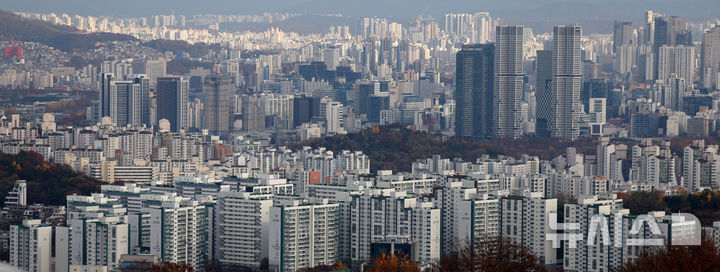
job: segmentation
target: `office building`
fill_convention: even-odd
[[[489,138],[494,135],[493,128],[493,121],[495,77],[494,66],[495,50],[493,44],[476,44],[472,45],[466,45],[457,53],[456,64],[456,79],[455,102],[456,100],[455,135],[458,137],[474,137]]]
[[[170,123],[171,131],[176,132],[188,128],[188,99],[189,81],[180,77],[158,77],[156,85],[156,91],[157,95],[156,99],[157,103],[157,111],[156,120],[167,119]]]
[[[330,47],[332,48],[327,48],[322,51],[322,54],[323,60],[328,70],[330,70],[335,71],[338,66],[339,66],[340,58],[340,49],[335,47]]]
[[[113,123],[119,126],[132,125],[138,126],[150,124],[150,113],[149,78],[142,76],[137,77],[131,80],[121,81],[115,80],[114,74],[102,74],[102,86],[100,102],[101,117],[110,117]]]
[[[553,100],[552,98],[551,136],[555,138],[567,140],[575,140],[579,138],[579,118],[582,111],[582,105],[580,99],[580,93],[582,77],[581,48],[581,44],[582,30],[580,26],[575,25],[573,26],[558,26],[554,27],[553,36],[553,51],[552,55],[553,59],[552,68],[553,75],[552,86]]]
[[[265,128],[265,112],[263,100],[261,96],[255,95],[247,95],[242,97],[242,112],[243,130],[249,132],[262,132]]]
[[[205,79],[203,87],[203,91],[205,95],[205,100],[203,103],[203,124],[205,129],[216,135],[223,135],[229,132],[230,126],[230,99],[231,93],[234,87],[234,83],[233,79],[229,77],[210,76]]]
[[[145,73],[149,76],[150,82],[151,82],[155,83],[159,77],[164,77],[166,76],[167,66],[167,61],[164,59],[159,59],[155,60],[148,60],[145,64],[144,69],[145,67]]]
[[[520,138],[523,134],[521,121],[522,123],[521,107],[524,83],[523,67],[522,63],[523,55],[523,26],[498,26],[496,30],[496,39],[494,61],[495,80],[493,104],[493,128],[495,137],[504,138]]]
[[[590,98],[589,103],[589,108],[588,110],[589,118],[590,134],[594,136],[602,136],[604,132],[604,127],[607,119],[606,108],[606,98]]]
[[[356,82],[354,89],[354,107],[356,115],[367,114],[369,109],[369,97],[379,91],[379,82]]]
[[[551,137],[549,123],[552,113],[553,108],[551,103],[553,98],[552,87],[553,72],[552,67],[552,63],[553,59],[552,54],[552,50],[537,50],[536,65],[536,135],[539,137]]]
[[[311,122],[314,117],[320,117],[320,109],[321,107],[320,98],[314,97],[301,96],[297,96],[293,98],[292,106],[293,108],[293,126],[297,127],[305,123]],[[367,96],[365,102],[367,103]],[[367,104],[364,106],[367,107]]]

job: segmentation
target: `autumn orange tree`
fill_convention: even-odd
[[[445,255],[440,261],[433,264],[429,270],[433,272],[449,272],[453,271],[478,272],[485,272],[489,271],[498,272],[525,271],[545,271],[544,267],[539,265],[539,259],[529,251],[527,247],[508,243],[506,240],[498,236],[490,236],[477,239],[472,243],[459,249],[457,254],[453,255]]]
[[[624,264],[617,270],[624,272],[651,271],[677,271],[690,272],[713,271],[720,271],[720,254],[712,241],[706,238],[697,246],[673,246],[669,245],[659,250],[649,250],[641,253],[639,257],[632,261]]]
[[[416,263],[408,259],[406,255],[402,254],[383,254],[372,259],[365,271],[372,272],[420,272],[420,270]]]

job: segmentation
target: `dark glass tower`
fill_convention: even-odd
[[[171,127],[171,131],[177,132],[181,129],[187,129],[188,125],[188,99],[189,81],[180,77],[159,77],[156,84],[157,94],[157,120],[166,119],[170,122]]]
[[[456,66],[456,89],[455,93],[456,107],[455,132],[457,137],[478,137],[489,138],[493,136],[493,116],[494,104],[493,100],[494,92],[494,53],[495,49],[493,44],[474,44],[463,46],[462,50],[457,53]]]
[[[552,80],[553,76],[552,69],[552,50],[537,50],[536,71],[537,75],[536,80],[536,134],[539,137],[543,137],[547,138],[551,136],[549,125],[549,121],[552,115]]]

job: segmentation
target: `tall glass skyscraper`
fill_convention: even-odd
[[[456,87],[455,96],[456,104],[455,135],[459,137],[480,137],[489,138],[493,136],[494,82],[494,65],[495,49],[493,44],[474,44],[463,46],[462,50],[456,54]]]
[[[159,77],[156,84],[157,94],[157,119],[167,119],[170,123],[172,132],[177,132],[181,129],[188,129],[188,99],[189,81],[181,77]]]
[[[553,76],[552,69],[552,50],[537,50],[536,67],[536,119],[536,135],[539,137],[550,137],[551,133],[550,132],[549,121],[552,115],[552,80]]]

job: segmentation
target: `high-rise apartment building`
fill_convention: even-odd
[[[197,201],[179,197],[173,197],[171,200],[162,202],[158,207],[143,208],[142,212],[150,214],[150,253],[159,257],[162,261],[176,263],[186,263],[193,267],[196,271],[203,271],[205,263],[205,259],[207,236],[208,229],[206,225],[206,208]]]
[[[613,29],[613,51],[617,52],[620,47],[624,45],[629,45],[636,44],[635,39],[634,31],[633,27],[632,22],[615,21]]]
[[[691,85],[694,81],[695,57],[695,50],[694,46],[663,46],[659,48],[657,68],[658,70],[658,75],[657,80],[664,81],[674,75],[679,78],[682,78]]]
[[[106,267],[109,269],[116,269],[121,256],[125,254],[129,254],[129,225],[123,221],[127,220],[124,215],[119,215],[107,214],[104,212],[85,212],[81,218],[68,221],[68,227],[56,227],[56,255],[67,256],[71,257],[63,260],[70,263],[56,260],[56,271],[66,271],[60,270],[60,267],[75,266],[93,266]]]
[[[491,41],[494,23],[488,12],[479,12],[474,14],[464,13],[453,13],[444,15],[444,32],[462,36],[469,38],[471,43],[486,43]]]
[[[590,229],[598,226],[591,226],[591,218],[594,216],[602,216],[606,218],[607,222],[612,222],[614,213],[627,214],[627,210],[622,211],[622,199],[617,199],[614,195],[606,198],[590,197],[581,197],[577,203],[569,204],[565,204],[564,222],[576,224],[579,228],[575,233],[570,233],[566,230],[566,236],[570,236],[573,239],[571,247],[571,241],[563,241],[563,269],[569,271],[609,271],[623,263],[616,264],[613,262],[624,257],[620,253],[622,249],[606,244],[601,238],[588,236]],[[617,235],[622,235],[622,232],[615,232],[616,228],[609,225],[609,229],[610,242]],[[592,245],[588,243],[588,237],[592,239],[597,239],[602,242],[595,241]]]
[[[579,120],[582,110],[582,105],[580,99],[580,92],[582,80],[581,44],[582,30],[580,26],[576,25],[572,26],[558,26],[554,27],[553,36],[553,54],[552,71],[553,75],[552,86],[553,99],[552,100],[551,137],[568,140],[576,140],[579,136]]]
[[[497,179],[478,179],[471,177],[465,178],[451,178],[435,191],[433,196],[437,206],[441,208],[442,218],[441,244],[442,254],[455,254],[465,246],[470,244],[483,237],[489,237],[498,235],[499,217],[499,199],[488,192],[499,190],[499,183]]]
[[[523,134],[521,109],[524,79],[522,62],[523,56],[523,26],[498,26],[496,30],[496,39],[494,61],[495,80],[493,106],[493,122],[494,136],[502,138],[520,138]]]
[[[303,268],[314,267],[320,265],[331,265],[337,262],[339,255],[339,234],[340,230],[339,209],[339,203],[329,204],[326,199],[323,203],[304,203],[301,199],[296,200],[280,200],[270,211],[269,241],[270,249],[269,259],[270,271],[297,271]]]
[[[189,81],[180,77],[158,77],[156,87],[157,99],[157,120],[165,119],[170,121],[171,131],[176,132],[188,128],[188,99]]]
[[[350,258],[353,264],[360,264],[373,257],[373,251],[374,245],[399,242],[405,244],[415,245],[417,249],[416,260],[421,266],[440,259],[441,238],[441,216],[440,209],[434,207],[432,202],[422,202],[418,199],[407,195],[405,191],[397,192],[393,189],[377,189],[364,192],[364,194],[351,196],[349,211],[350,220],[349,237]]]
[[[555,232],[550,227],[551,220],[550,213],[557,213],[557,199],[551,199],[543,198],[543,192],[536,192],[532,193],[528,192],[521,196],[510,196],[501,198],[500,203],[500,219],[499,232],[503,239],[507,239],[510,243],[527,247],[533,255],[537,256],[542,265],[548,265],[557,263],[556,252],[552,245],[552,241],[546,239],[546,235]]]
[[[110,198],[103,194],[97,193],[90,196],[83,196],[73,195],[67,196],[67,213],[66,226],[55,226],[55,271],[60,272],[74,271],[71,267],[106,267],[111,270],[116,269],[121,255],[130,253],[130,228],[126,217],[127,207],[116,199]]]
[[[215,209],[215,256],[221,265],[226,266],[234,265],[255,268],[260,268],[261,260],[269,256],[270,210],[273,204],[272,194],[254,194],[247,192],[220,192]]]
[[[455,98],[456,102],[455,133],[456,137],[476,137],[489,138],[493,136],[493,121],[495,77],[494,67],[495,49],[493,44],[474,44],[463,46],[462,50],[457,53],[456,66],[456,83]]]
[[[10,254],[10,264],[22,271],[41,272],[51,272],[52,226],[43,224],[42,225],[41,220],[24,220],[22,224],[10,226],[9,248]]]
[[[720,80],[720,26],[716,26],[703,35],[701,53],[701,65],[699,70],[702,76],[703,87],[716,90],[718,87]]]

